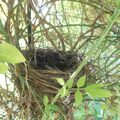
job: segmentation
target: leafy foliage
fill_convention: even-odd
[[[71,93],[74,94],[75,102],[78,108],[76,113],[77,119],[87,119],[88,115],[94,116],[95,119],[106,119],[115,117],[114,110],[119,117],[119,110],[117,106],[120,106],[119,88],[120,86],[119,78],[120,78],[120,58],[119,25],[120,4],[119,0],[100,1],[98,0],[83,0],[79,1],[75,0],[67,1],[62,0],[60,1],[53,1],[45,0],[41,2],[37,0],[31,0],[30,2],[25,0],[20,1],[16,1],[12,0],[8,1],[4,0],[6,1],[1,1],[0,12],[0,42],[2,42],[0,45],[0,73],[5,73],[9,68],[7,63],[15,64],[26,60],[16,48],[23,49],[35,49],[40,48],[44,49],[48,48],[57,50],[61,50],[65,51],[70,50],[70,52],[81,52],[85,54],[85,59],[74,72],[67,81],[62,78],[57,78],[57,81],[61,88],[58,92],[54,98],[48,100],[47,95],[43,97],[37,95],[37,93],[34,93],[34,88],[31,90],[26,81],[21,75],[19,75],[23,84],[27,84],[25,87],[29,93],[26,101],[30,102],[33,95],[35,99],[34,101],[38,104],[40,111],[44,111],[43,114],[43,119],[52,119],[56,112],[64,116],[58,107],[55,103],[59,99],[72,99],[68,97]],[[5,102],[3,102],[3,107],[5,110],[9,110],[6,115],[5,119],[15,119],[16,115],[20,119],[29,119],[30,113],[30,108],[28,103],[26,106],[21,106],[25,104],[17,101],[20,97],[20,96],[16,98],[16,90],[14,93],[10,93],[10,88],[6,91],[1,88],[0,100]],[[82,69],[91,58],[95,67],[92,76],[85,76],[78,79],[78,75]],[[108,104],[102,116],[101,111],[97,111],[98,108],[102,110],[102,104]],[[31,9],[32,16],[28,18],[26,7]],[[13,106],[20,106],[22,107],[17,109],[18,113],[15,112]],[[42,98],[45,109],[39,105]],[[34,116],[33,114],[32,118],[40,119],[39,116]],[[13,99],[13,105],[11,108],[10,106]],[[75,93],[72,92],[74,86]],[[86,96],[85,92],[89,95],[91,96]],[[10,98],[7,98],[9,92]],[[15,47],[7,43],[15,45]],[[27,110],[23,109],[27,106]],[[45,113],[49,113],[47,117]],[[23,89],[22,93],[26,92]],[[26,73],[26,80],[28,74]],[[89,109],[87,112],[85,108]],[[96,105],[95,103],[100,103]],[[93,106],[94,103],[95,108]],[[79,109],[79,105],[81,106]],[[24,115],[24,111],[26,111]]]
[[[7,43],[3,43],[1,44],[0,45],[0,52],[1,50],[0,55],[0,59],[1,63],[0,61],[1,70],[0,73],[4,73],[8,70],[8,66],[5,64],[3,63],[10,63],[14,64],[22,62],[25,62],[25,59],[23,55],[13,46]]]
[[[49,101],[48,97],[45,95],[43,101],[45,106],[47,106]]]
[[[86,92],[92,96],[94,98],[101,98],[108,97],[112,96],[111,92],[100,87],[104,85],[100,84],[93,84],[91,85],[90,85],[85,88]]]
[[[0,52],[1,50],[0,55],[0,61],[14,64],[22,62],[25,62],[25,57],[24,59],[23,55],[16,49],[17,48],[7,43],[3,43],[1,44],[0,45]]]
[[[65,83],[63,78],[56,78],[57,81],[62,87]]]
[[[82,77],[78,80],[76,86],[77,84],[77,88],[83,87],[85,83],[85,82],[86,79],[84,75],[83,77]]]

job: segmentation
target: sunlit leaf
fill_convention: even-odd
[[[48,96],[45,95],[43,101],[44,105],[46,106],[47,105],[49,101]]]
[[[61,85],[63,86],[65,83],[63,78],[56,78],[57,82]]]
[[[77,82],[77,86],[78,88],[84,86],[85,82],[85,78],[86,80],[85,76],[81,77]]]
[[[95,89],[104,87],[105,85],[101,83],[97,84],[93,84],[86,87],[88,89]]]
[[[95,87],[92,88],[88,86],[85,90],[86,90],[86,92],[94,98],[104,98],[109,97],[113,94],[111,92],[105,89],[99,88],[93,88]]]
[[[0,59],[2,62],[6,62],[14,64],[16,63],[25,62],[25,58],[24,57],[19,51],[20,50],[16,50],[18,49],[12,45],[11,45],[7,43],[1,43],[0,46]]]
[[[79,106],[82,101],[83,96],[82,95],[82,94],[79,90],[79,88],[75,93],[75,103],[77,107]]]

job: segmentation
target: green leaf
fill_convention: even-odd
[[[19,51],[20,50],[16,50],[18,49],[12,45],[11,45],[7,43],[1,43],[0,46],[0,60],[3,62],[12,63],[13,64],[23,62],[25,62],[25,58],[24,57]]]
[[[75,93],[75,101],[76,107],[78,107],[82,101],[83,97],[82,93],[79,91],[79,88]]]
[[[105,85],[101,83],[97,84],[93,84],[86,87],[86,88],[91,89],[96,89],[99,88],[97,89],[104,87]]]
[[[59,107],[57,105],[53,104],[49,104],[49,109],[55,111],[60,111]]]
[[[50,114],[52,111],[57,112],[55,111],[60,111],[59,107],[57,105],[53,104],[49,104],[45,107],[45,111],[46,115],[50,116]]]
[[[79,88],[83,86],[84,86],[85,82],[85,78],[86,80],[85,76],[81,77],[77,82],[77,88]]]
[[[66,85],[68,88],[68,89],[72,88],[74,81],[73,79],[69,79],[66,83]]]
[[[8,68],[8,66],[1,62],[0,63],[0,74],[5,74],[3,73],[7,72]]]
[[[61,85],[63,86],[65,83],[63,78],[56,78],[57,82]]]
[[[67,90],[65,85],[64,85],[61,90],[60,95],[61,93],[61,98],[66,96],[68,94],[68,90]]]
[[[99,88],[98,86],[90,87],[93,85],[89,86],[85,88],[86,92],[94,98],[104,98],[109,97],[113,94],[111,92],[105,89]]]
[[[45,95],[43,101],[44,105],[46,106],[47,105],[49,101],[48,96]]]

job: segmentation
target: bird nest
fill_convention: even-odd
[[[21,64],[20,63],[17,67],[17,72],[19,77],[16,78],[16,85],[22,95],[23,96],[27,98],[29,94],[29,90],[25,90],[27,87],[23,87],[24,85],[27,86],[28,83],[30,87],[31,88],[30,90],[34,91],[37,97],[41,99],[41,103],[42,105],[43,96],[46,95],[51,99],[52,98],[56,95],[58,91],[61,87],[58,83],[56,79],[57,78],[62,78],[66,81],[69,79],[71,74],[75,71],[78,66],[84,59],[85,58],[83,54],[67,52],[51,50],[44,50],[38,49],[40,50],[30,50],[32,51],[27,50],[23,51],[23,53],[27,60],[27,65]],[[94,67],[92,63],[88,62],[88,64],[84,66],[80,73],[79,73],[78,77],[85,75],[89,77],[90,75],[93,71]],[[71,101],[75,98],[72,96],[72,92],[73,94],[75,90],[75,85],[74,85],[70,92],[71,92]],[[57,103],[61,103],[64,102],[60,99],[58,99]],[[35,100],[32,100],[32,104],[33,102],[35,107]],[[23,88],[24,88],[24,94],[23,92]],[[27,84],[26,83],[27,80]],[[28,101],[27,99],[26,101]]]

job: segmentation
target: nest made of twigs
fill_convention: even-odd
[[[16,78],[16,83],[15,83],[19,91],[20,91],[21,97],[25,99],[24,101],[22,100],[21,99],[22,103],[21,103],[23,108],[27,108],[25,107],[28,103],[28,100],[31,105],[31,107],[30,108],[34,110],[33,114],[38,115],[39,115],[38,104],[33,96],[29,95],[29,91],[27,88],[26,82],[29,84],[32,90],[33,91],[34,91],[38,99],[40,95],[42,100],[41,100],[40,104],[43,104],[43,96],[46,95],[48,96],[50,100],[56,95],[58,91],[61,87],[58,83],[56,79],[57,78],[63,78],[66,82],[70,77],[70,76],[75,70],[78,66],[84,59],[85,58],[83,54],[74,53],[68,52],[59,51],[49,50],[42,50],[38,49],[40,50],[34,51],[35,50],[29,51],[27,50],[23,51],[23,53],[27,60],[27,64],[26,65],[22,63],[22,64],[17,65],[16,70],[18,74],[19,75],[13,78]],[[88,64],[83,67],[78,76],[78,78],[81,76],[85,75],[89,77],[92,73],[94,69],[94,67],[92,63],[88,62]],[[64,103],[64,99],[58,99],[57,102],[58,104],[62,104],[62,106],[66,106],[66,104],[68,104],[72,102],[74,98],[72,93],[74,93],[76,89],[75,83],[70,91],[71,95],[70,97],[69,95],[69,101],[66,101],[69,103]],[[23,78],[21,83],[21,78],[21,77],[25,78],[24,79]],[[26,86],[24,87],[24,93],[23,90],[23,86]],[[74,80],[77,81],[77,80],[78,79]],[[30,99],[27,98],[30,97]]]
[[[35,90],[40,92],[45,95],[45,94],[52,95],[54,94],[55,95],[61,87],[57,82],[56,78],[60,78],[62,77],[65,81],[69,79],[70,76],[81,62],[82,61],[84,60],[84,55],[82,54],[68,52],[49,50],[40,50],[40,49],[36,51],[27,51],[29,50],[23,51],[23,52],[27,60],[28,60],[27,66],[26,68],[23,64],[19,64],[18,67],[18,73],[22,75],[22,76],[26,76],[27,74],[27,79],[30,84],[31,85],[32,85]],[[89,63],[85,66],[84,66],[79,75],[78,74],[79,77],[86,74],[88,75],[91,74],[93,69],[91,69],[93,66],[93,64]]]
[[[26,76],[27,73],[27,79],[31,86],[32,84],[33,88],[40,92],[44,94],[56,94],[58,90],[60,87],[61,86],[57,83],[56,78],[58,78],[62,77],[66,80],[69,79],[69,74],[68,72],[64,72],[55,70],[40,70],[33,68],[29,66],[27,70],[27,72],[24,65],[22,64],[17,68],[19,68],[19,72],[22,76]]]

